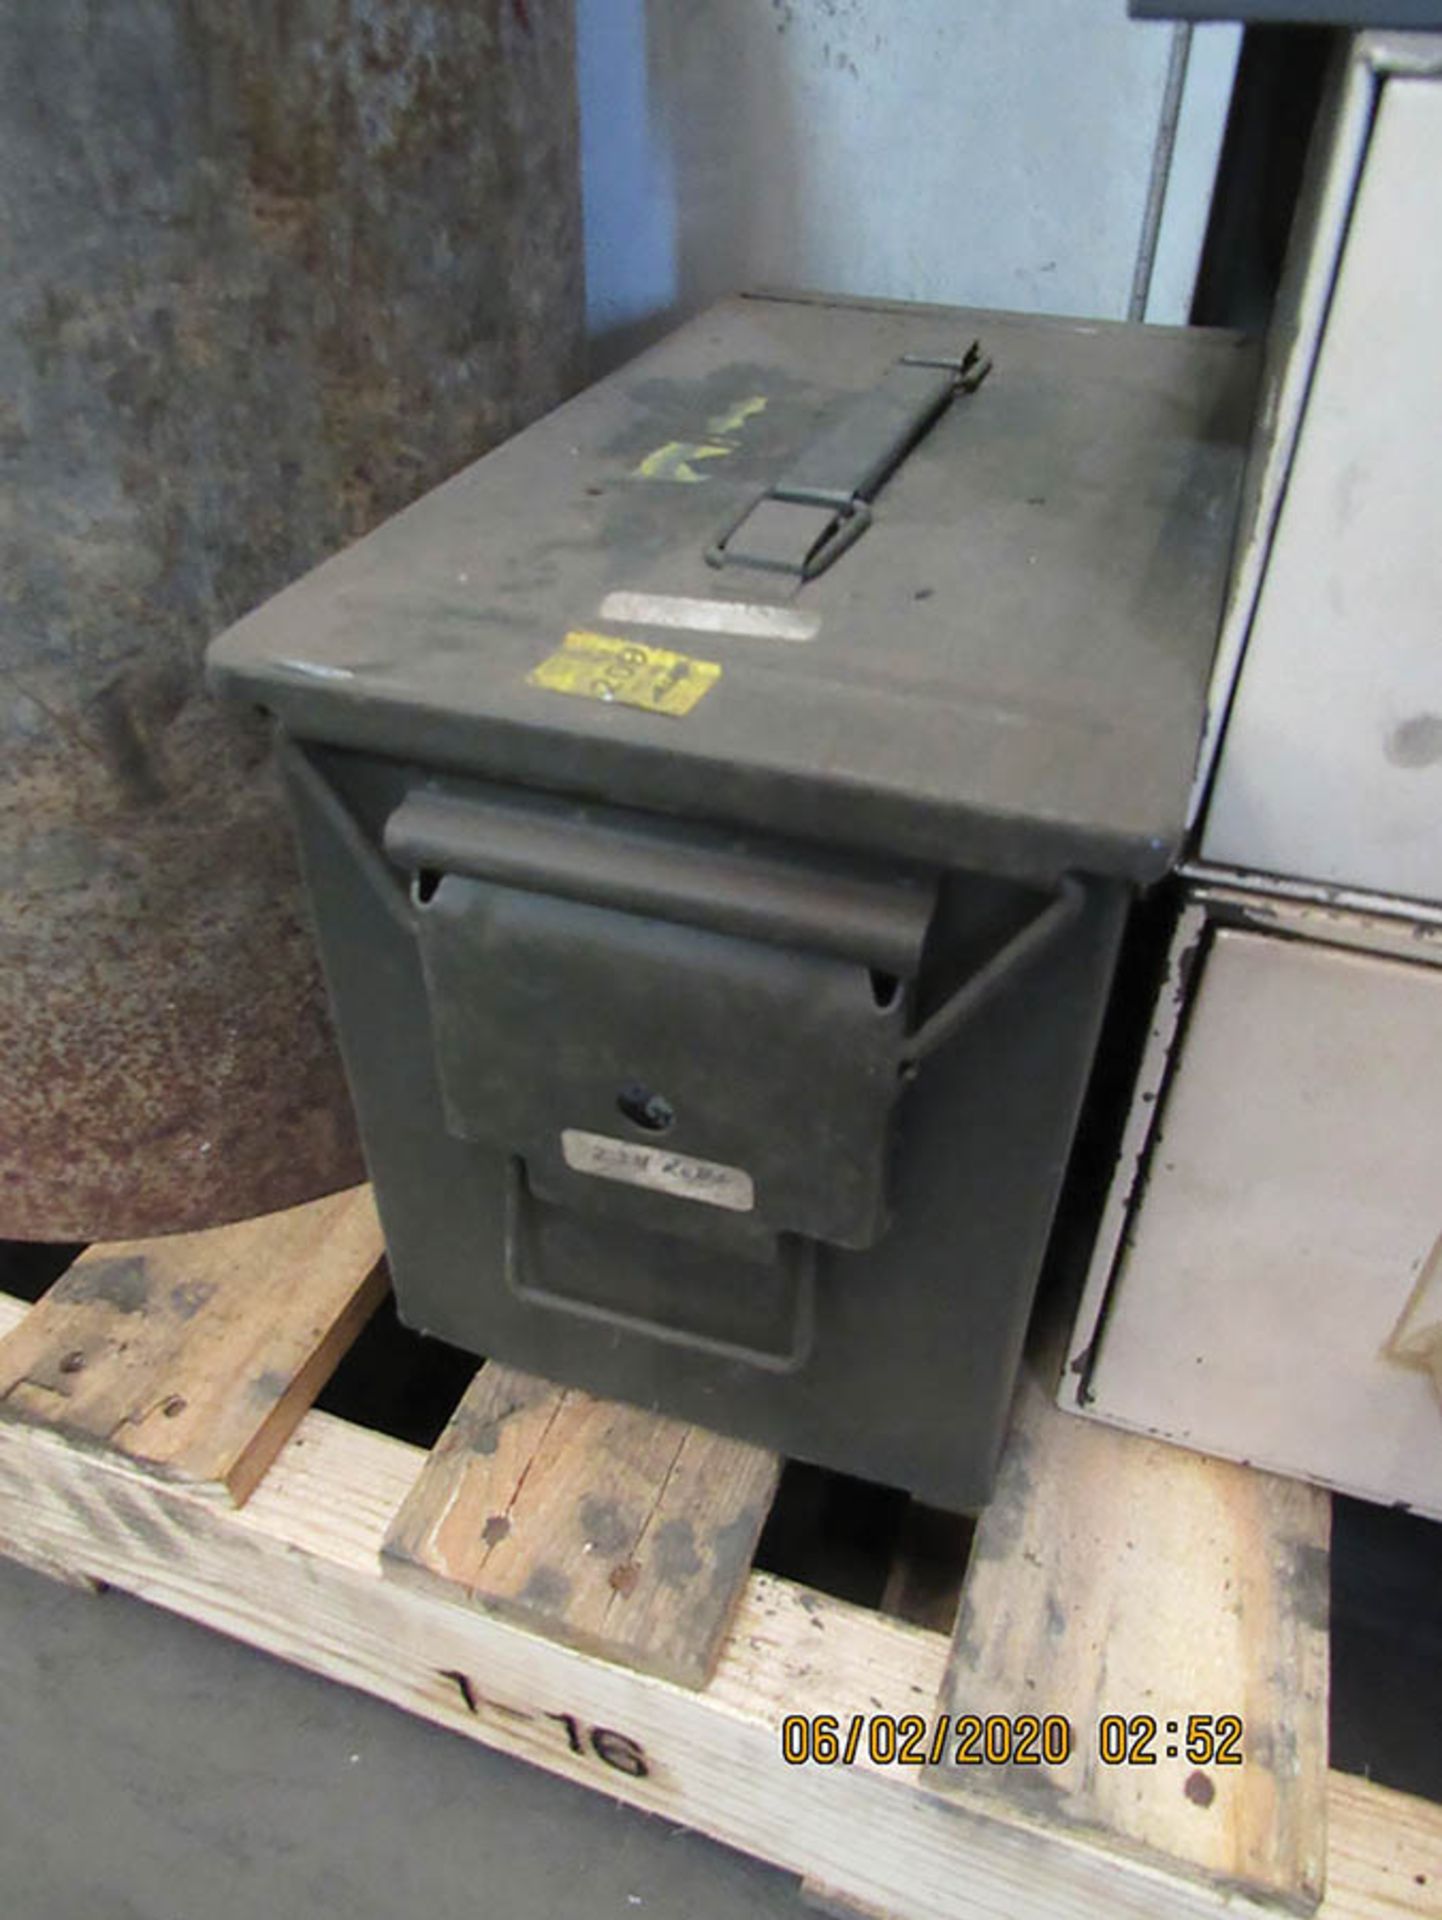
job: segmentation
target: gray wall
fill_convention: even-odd
[[[1104,317],[1125,316],[1131,296],[1177,30],[1127,20],[1124,0],[578,0],[589,316],[596,360],[603,366],[718,294],[757,283]],[[1219,26],[1193,30],[1146,317],[1185,319],[1236,55],[1238,29]]]

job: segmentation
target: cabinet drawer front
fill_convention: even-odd
[[[1429,901],[1442,899],[1442,647],[1437,633],[1442,590],[1442,521],[1436,472],[1442,437],[1442,383],[1437,374],[1438,317],[1442,307],[1442,80],[1387,80],[1228,726],[1203,837],[1203,857],[1223,865]]]
[[[1427,1373],[1397,1364],[1385,1351],[1442,1230],[1442,968],[1224,927],[1213,936],[1167,1093],[1145,1185],[1116,1277],[1091,1379],[1093,1412],[1200,1448],[1442,1514],[1442,1412]]]

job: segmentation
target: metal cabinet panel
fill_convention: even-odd
[[[1091,1358],[1087,1403],[1096,1415],[1210,1451],[1442,1515],[1442,1410],[1426,1373],[1400,1365],[1384,1352],[1442,1232],[1438,1145],[1442,1137],[1442,967],[1225,926],[1212,935],[1151,1148],[1150,1167]]]
[[[1436,369],[1442,274],[1442,80],[1392,77],[1385,82],[1283,506],[1229,723],[1201,848],[1208,862],[1428,901],[1442,899],[1442,657],[1437,624],[1442,598],[1442,528],[1437,485],[1442,429],[1442,384]]]

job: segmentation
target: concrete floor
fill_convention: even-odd
[[[793,1878],[258,1653],[115,1592],[91,1597],[0,1560],[0,1909],[12,1920],[377,1920],[520,1920],[583,1912],[588,1918],[720,1920],[803,1914]]]

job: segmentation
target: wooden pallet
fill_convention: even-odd
[[[89,1250],[34,1308],[0,1294],[0,1548],[60,1578],[116,1585],[507,1752],[700,1830],[802,1876],[811,1902],[836,1912],[1007,1920],[1319,1910],[1326,1920],[1394,1920],[1442,1912],[1442,1808],[1333,1774],[1325,1768],[1327,1500],[1315,1491],[1060,1415],[1031,1387],[1021,1393],[997,1498],[979,1523],[953,1636],[870,1611],[751,1568],[779,1465],[765,1452],[487,1365],[432,1453],[310,1409],[321,1384],[382,1293],[380,1235],[367,1191],[212,1233]],[[864,1734],[851,1764],[784,1764],[778,1734],[787,1715],[836,1715],[843,1743],[853,1717],[922,1715],[929,1741],[937,1714],[1065,1714],[1074,1728],[1076,1755],[1062,1768],[878,1764]],[[1239,1713],[1247,1726],[1244,1765],[1200,1769],[1159,1756],[1154,1766],[1100,1765],[1095,1725],[1102,1714],[1168,1718]]]

